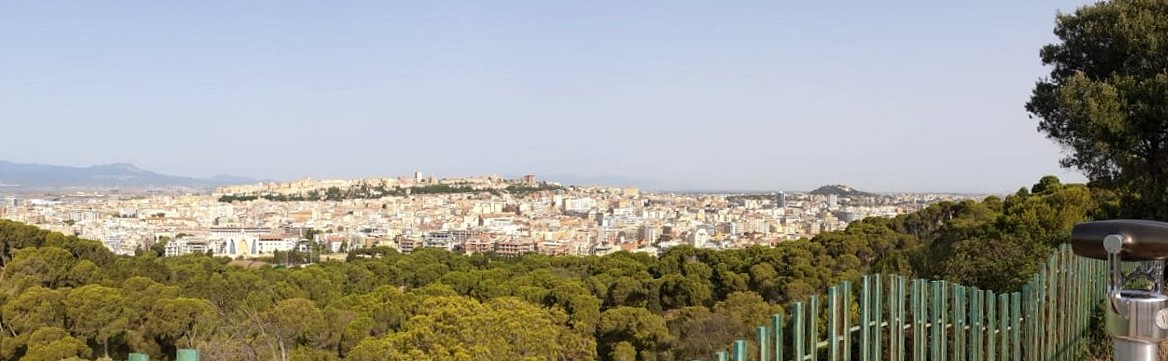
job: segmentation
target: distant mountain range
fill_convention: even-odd
[[[19,163],[0,161],[0,186],[9,187],[35,188],[78,187],[156,187],[171,186],[210,187],[237,184],[256,183],[255,179],[231,176],[219,176],[208,178],[196,178],[166,175],[142,169],[127,163],[119,163],[81,167]]]

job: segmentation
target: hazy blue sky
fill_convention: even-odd
[[[1083,2],[1067,1],[796,1],[464,1],[3,1],[0,10],[0,160],[82,166],[123,161],[163,173],[193,176],[228,174],[274,179],[408,175],[417,170],[441,176],[500,174],[569,175],[643,180],[668,189],[809,189],[831,182],[877,191],[1012,191],[1050,173],[1081,181],[1057,165],[1061,149],[1039,134],[1023,108],[1034,82],[1046,73],[1038,58],[1039,47],[1055,40],[1051,33],[1056,11],[1070,11]]]

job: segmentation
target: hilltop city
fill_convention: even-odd
[[[220,187],[210,194],[137,194],[126,192],[93,192],[45,193],[5,196],[0,217],[100,241],[117,254],[131,254],[155,247],[166,257],[197,253],[244,259],[268,257],[283,251],[340,255],[360,248],[387,247],[406,253],[423,246],[468,253],[492,253],[509,256],[532,252],[550,255],[601,255],[621,251],[656,253],[682,243],[701,248],[722,249],[775,244],[845,227],[850,222],[870,216],[889,217],[915,211],[938,201],[973,198],[962,194],[868,194],[840,185],[823,187],[811,192],[780,192],[749,194],[695,194],[646,192],[633,188],[582,186],[564,186],[529,175],[513,180],[496,176],[440,178],[418,172],[412,177],[320,180],[312,179]]]

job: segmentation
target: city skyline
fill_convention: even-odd
[[[0,5],[0,44],[10,50],[0,58],[0,105],[8,137],[0,143],[0,158],[14,162],[82,166],[126,162],[161,173],[200,178],[224,174],[285,181],[307,176],[320,179],[408,175],[417,170],[444,176],[535,174],[546,179],[578,177],[651,185],[664,190],[810,190],[820,185],[840,183],[873,192],[1011,192],[1051,173],[1069,182],[1082,182],[1081,175],[1058,167],[1059,148],[1036,131],[1022,107],[1035,81],[1045,74],[1037,49],[1056,40],[1051,31],[1057,11],[1067,12],[1086,2],[1052,1],[1000,4],[876,4],[740,2],[716,5],[701,2],[549,4],[511,2],[424,4],[353,3],[340,6],[307,2],[160,4],[115,1],[65,6],[37,3]]]
[[[85,191],[151,189],[157,190],[168,187],[179,193],[201,189],[205,191],[222,187],[290,184],[310,180],[355,181],[364,180],[403,179],[419,177],[458,182],[460,179],[487,178],[516,181],[531,177],[539,183],[548,183],[564,186],[622,188],[631,188],[649,192],[691,194],[782,194],[786,192],[806,193],[821,188],[841,186],[847,190],[881,195],[900,194],[944,194],[977,195],[1010,194],[1017,189],[999,192],[926,190],[875,190],[855,189],[846,183],[823,183],[804,189],[779,187],[754,189],[732,188],[697,188],[679,189],[661,188],[654,182],[642,179],[596,176],[541,176],[533,174],[502,174],[497,172],[484,174],[443,174],[439,175],[416,171],[411,174],[393,175],[387,174],[358,177],[320,177],[304,176],[294,179],[259,179],[223,174],[202,178],[197,178],[174,174],[164,174],[140,168],[128,163],[116,163],[77,167],[30,163],[17,163],[0,160],[0,166],[34,167],[47,167],[42,171],[30,171],[31,168],[20,168],[16,170],[21,176],[42,179],[50,176],[53,180],[52,184],[41,184],[39,180],[21,181],[5,176],[7,169],[0,167],[0,196],[7,191],[14,194],[25,193]],[[77,174],[64,173],[62,167],[82,172]],[[97,169],[97,174],[87,173]],[[108,173],[112,171],[123,173]]]

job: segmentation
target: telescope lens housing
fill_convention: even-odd
[[[1109,270],[1107,328],[1113,340],[1113,359],[1119,361],[1145,361],[1158,360],[1158,345],[1168,338],[1168,296],[1164,291],[1164,275],[1165,261],[1168,257],[1168,223],[1142,220],[1108,220],[1075,224],[1071,237],[1072,250],[1080,256],[1107,261]],[[1145,280],[1152,286],[1148,289],[1128,289],[1124,287],[1134,280]],[[1140,268],[1125,274],[1123,262],[1140,262]]]
[[[1122,250],[1119,257],[1124,261],[1137,261],[1160,260],[1168,259],[1168,223],[1143,220],[1106,220],[1081,223],[1074,226],[1071,237],[1072,250],[1080,256],[1103,260],[1108,260],[1108,252],[1105,246],[1105,239],[1112,235],[1120,235],[1123,239]]]

